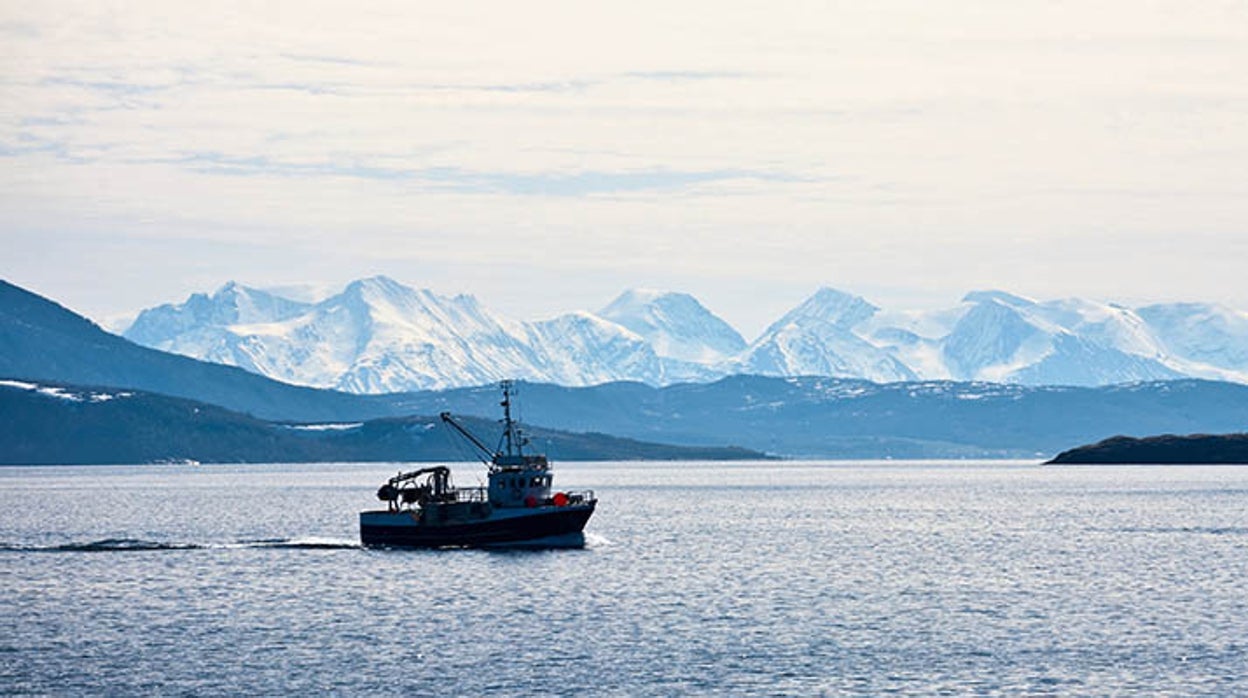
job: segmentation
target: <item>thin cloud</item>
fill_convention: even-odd
[[[801,178],[772,172],[730,169],[685,171],[661,169],[626,171],[585,171],[572,173],[554,172],[532,173],[475,171],[451,167],[429,168],[398,168],[330,161],[301,163],[276,160],[261,156],[238,157],[217,153],[197,153],[164,162],[185,166],[196,173],[248,177],[272,176],[285,177],[346,177],[370,180],[409,180],[460,193],[501,194],[524,196],[573,197],[653,191],[672,191],[685,189],[701,184],[737,180],[784,182],[806,181]]]
[[[560,80],[529,82],[485,84],[431,84],[415,85],[415,89],[434,91],[463,92],[527,93],[556,93],[581,92],[604,83],[602,80],[582,79],[574,80]]]
[[[793,181],[793,178],[775,175],[771,173],[737,170],[679,171],[666,170],[618,171],[591,171],[572,173],[485,173],[467,172],[452,169],[424,172],[436,181],[445,181],[469,191],[531,196],[575,197],[608,194],[684,190],[700,184],[737,180]]]
[[[157,84],[133,82],[121,80],[88,80],[56,76],[43,79],[40,83],[45,86],[65,86],[117,96],[123,96],[144,95],[168,90],[179,86],[183,83],[163,83]]]
[[[244,89],[252,90],[296,92],[319,96],[326,95],[341,95],[347,92],[343,87],[321,83],[278,82],[274,83],[259,82],[245,85]]]
[[[641,71],[624,73],[625,77],[636,79],[666,82],[683,82],[715,80],[740,79],[750,77],[749,73],[730,71],[704,71],[682,70],[662,70],[658,71]]]
[[[0,157],[12,158],[35,154],[50,153],[63,158],[66,154],[65,147],[61,144],[38,140],[24,141],[19,134],[19,143],[10,143],[0,142]]]
[[[363,60],[344,56],[334,55],[298,54],[287,53],[283,53],[279,55],[284,59],[295,62],[318,64],[327,64],[347,66],[372,67],[380,66],[385,64],[380,62]]]
[[[30,39],[38,39],[43,35],[38,25],[29,22],[9,21],[0,21],[0,34],[21,38]]]

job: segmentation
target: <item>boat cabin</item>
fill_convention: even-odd
[[[505,508],[514,507],[530,507],[548,503],[551,497],[552,477],[546,457],[538,455],[498,455],[493,459],[489,475],[489,500],[493,506]]]

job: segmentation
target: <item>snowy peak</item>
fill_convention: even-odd
[[[225,284],[204,302],[202,294],[192,295],[186,305],[191,306],[194,311],[197,305],[202,311],[209,313],[209,321],[215,324],[228,324],[278,321],[286,319],[305,311],[309,304],[292,301],[261,290],[248,287],[232,281]]]
[[[1138,309],[1074,298],[1040,302],[998,290],[971,291],[956,307],[921,311],[884,311],[859,296],[823,287],[779,319],[750,345],[730,326],[689,294],[640,289],[624,292],[598,313],[577,312],[540,322],[520,322],[495,315],[470,295],[442,296],[426,289],[417,290],[382,275],[351,282],[337,294],[311,304],[230,282],[210,294],[195,293],[181,303],[145,309],[124,334],[139,344],[242,368],[286,382],[365,393],[392,392],[483,384],[509,377],[575,386],[626,380],[658,385],[714,380],[735,373],[787,376],[816,375],[886,382],[920,379],[951,379],[1044,385],[1095,385],[1190,376],[1248,383],[1248,313],[1211,304],[1189,303],[1157,304]]]
[[[1115,304],[1102,304],[1080,299],[1064,299],[1035,305],[1037,314],[1042,315],[1054,324],[1097,343],[1130,353],[1152,358],[1159,358],[1162,354],[1161,348],[1148,324],[1134,311]]]
[[[626,291],[598,313],[601,317],[628,329],[651,344],[658,356],[699,363],[714,363],[735,355],[745,348],[746,343],[737,331],[688,294],[639,289]]]
[[[513,324],[491,314],[472,295],[442,296],[427,289],[414,289],[381,276],[352,282],[341,293],[317,305],[322,312],[339,309],[365,317],[376,327],[386,331],[399,331],[411,333],[425,340],[434,341],[454,336],[470,336],[500,332],[514,334],[520,332]]]
[[[999,380],[1014,368],[1013,363],[1025,347],[1036,357],[1042,356],[1046,348],[1044,333],[1017,310],[996,297],[971,294],[966,297],[974,305],[957,323],[950,334],[943,339],[941,351],[952,376],[959,380],[990,379],[988,372],[996,372]],[[1026,358],[1019,357],[1023,364]]]
[[[398,283],[386,277],[379,276],[352,282],[346,286],[341,293],[318,304],[323,307],[340,307],[372,317],[377,316],[401,323],[410,323],[410,315],[435,313],[442,305],[441,300],[429,291],[419,291]]]
[[[995,302],[1010,307],[1023,308],[1035,305],[1035,301],[1000,290],[978,290],[967,293],[962,299],[964,303],[982,303]]]
[[[126,335],[146,345],[243,368],[288,382],[367,393],[450,387],[468,382],[483,383],[510,376],[532,377],[533,352],[526,346],[522,329],[492,316],[470,296],[443,297],[427,290],[416,290],[380,275],[350,283],[341,292],[315,304],[300,304],[229,283],[210,298],[199,293],[176,310],[174,321],[136,323]],[[169,307],[146,311],[155,317],[171,313]]]
[[[1174,378],[1180,375],[1161,361],[1162,353],[1142,319],[1125,307],[1074,299],[1038,302],[1001,292],[977,292],[965,297],[970,307],[950,333],[940,341],[942,356],[952,378],[1032,384],[1091,385]]]
[[[399,305],[412,302],[415,298],[428,298],[433,297],[432,292],[425,290],[420,291],[404,285],[386,276],[375,276],[350,282],[339,295],[345,299],[370,304]]]
[[[879,382],[891,382],[916,378],[915,374],[898,359],[853,331],[854,327],[871,318],[879,309],[863,298],[828,288],[822,288],[767,329],[743,354],[737,365],[741,372],[785,376],[813,375],[864,378]]]
[[[1174,357],[1176,367],[1188,374],[1210,378],[1248,382],[1248,313],[1216,304],[1202,303],[1171,303],[1150,305],[1139,309],[1137,313],[1148,326],[1165,352]]]
[[[823,286],[809,298],[785,315],[765,331],[764,335],[778,331],[788,325],[807,325],[813,323],[822,323],[848,330],[871,318],[879,309],[861,297]]]
[[[350,283],[343,293],[320,304],[317,325],[327,328],[325,334],[332,337],[341,370],[334,385],[340,389],[371,393],[440,388],[485,383],[510,376],[532,378],[533,353],[524,338],[522,329],[492,315],[471,296],[444,297],[425,289],[415,290],[386,277],[374,277]]]
[[[224,327],[229,325],[271,322],[284,320],[306,311],[311,306],[230,281],[210,296],[202,293],[191,294],[182,304],[167,304],[142,311],[124,333],[125,338],[140,344],[162,348],[172,337],[185,332],[210,327]]]
[[[590,385],[622,380],[636,380],[652,384],[660,383],[663,372],[661,362],[652,346],[641,336],[618,324],[588,312],[580,311],[526,325],[533,345],[541,357],[541,363],[548,380],[562,384],[579,385]]]
[[[622,293],[598,314],[605,316],[608,312],[633,312],[662,302],[664,298],[679,296],[692,297],[681,293],[645,288],[628,289]]]
[[[363,309],[378,330],[416,330],[437,335],[458,312],[455,301],[424,289],[416,289],[398,284],[382,277],[379,282],[348,285],[341,297],[344,305]]]

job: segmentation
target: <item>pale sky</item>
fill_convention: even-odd
[[[338,3],[0,2],[0,275],[97,319],[215,289],[231,278],[253,286],[334,285],[377,273],[445,294],[467,292],[518,320],[601,307],[626,287],[689,291],[749,337],[823,284],[856,293],[888,308],[950,306],[967,290],[996,287],[1039,298],[1076,296],[1127,303],[1201,299],[1248,309],[1248,3],[1061,0],[790,2],[452,2]]]

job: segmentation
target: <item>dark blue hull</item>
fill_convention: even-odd
[[[520,515],[438,524],[422,523],[412,516],[382,512],[361,512],[360,542],[366,546],[436,548],[445,547],[479,547],[495,545],[517,544],[544,539],[580,534],[595,509],[596,501],[587,504],[561,507],[547,507]]]

